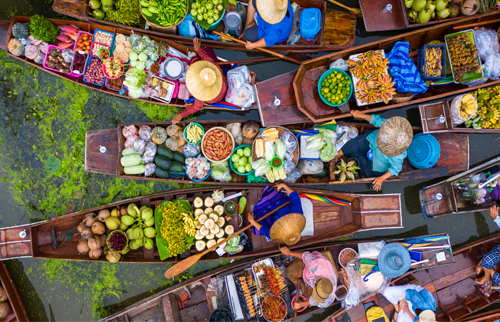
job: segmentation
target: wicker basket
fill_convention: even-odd
[[[176,34],[177,30],[177,26],[185,19],[188,13],[189,7],[189,1],[186,7],[186,12],[184,16],[177,24],[165,27],[160,25],[158,25],[148,21],[147,17],[144,15],[141,9],[139,9],[143,18],[146,22],[146,24],[150,26],[152,30],[166,33],[171,34]]]
[[[414,94],[412,93],[401,93],[397,92],[393,97],[393,102],[397,104],[402,103],[409,101],[414,98]]]

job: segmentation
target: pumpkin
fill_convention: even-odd
[[[169,136],[173,136],[176,135],[180,128],[176,125],[172,125],[168,126],[166,131]]]
[[[15,23],[12,28],[12,33],[15,38],[20,39],[26,39],[29,35],[29,23],[21,23],[17,22],[19,23]]]
[[[10,53],[15,56],[19,56],[23,55],[25,50],[25,46],[23,45],[19,39],[13,38],[9,40],[8,47]]]
[[[151,139],[154,143],[158,145],[162,144],[166,141],[167,137],[167,133],[165,129],[162,127],[156,127],[152,130],[152,134]]]

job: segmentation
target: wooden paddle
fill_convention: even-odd
[[[210,248],[199,254],[193,255],[183,260],[177,264],[168,269],[165,273],[165,277],[169,279],[174,277],[183,272],[189,268],[197,262],[201,257],[210,252],[214,250],[220,245],[226,242],[235,236],[248,229],[253,226],[250,224],[242,229],[234,233],[230,236],[219,242]],[[259,222],[268,217],[276,212],[280,209],[289,204],[291,202],[287,202],[257,220]]]
[[[256,48],[256,49],[281,58],[300,65],[302,63],[299,61],[294,59],[278,53],[272,51],[265,48]],[[214,33],[220,36],[231,40],[238,43],[246,45],[246,42],[241,40],[222,33],[215,31],[214,32]]]
[[[298,278],[298,283],[295,297],[294,302],[295,303],[292,303],[292,308],[293,308],[295,312],[294,313],[293,321],[291,322],[295,322],[297,317],[298,311],[298,310],[293,307],[294,304],[297,303],[298,303],[300,291],[301,289],[301,278]]]
[[[353,14],[359,17],[362,17],[362,13],[360,9],[358,8],[354,8],[346,6],[341,3],[334,0],[327,0],[330,2],[345,9],[349,11]]]

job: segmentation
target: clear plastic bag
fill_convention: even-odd
[[[297,147],[297,141],[293,134],[287,131],[285,131],[282,135],[281,139],[285,144],[285,148],[286,146],[287,153],[292,153],[292,160],[293,158],[293,153]]]
[[[296,5],[297,9],[293,9],[293,15],[292,28],[286,43],[288,44],[286,45],[294,45],[298,42],[300,41],[300,15],[301,13],[300,6]]]
[[[288,161],[286,161],[284,165],[285,174],[289,175],[294,170],[295,166],[296,165],[292,162]]]
[[[134,151],[138,153],[144,153],[146,148],[146,141],[142,139],[137,139],[133,144]]]
[[[294,157],[294,156],[293,152],[289,152],[287,151],[285,158],[285,160],[290,162],[293,161]]]
[[[498,54],[499,50],[499,45],[497,32],[491,29],[479,28],[478,30],[474,30],[474,35],[475,43],[479,53],[479,57],[484,61],[489,57],[493,55]]]
[[[462,98],[467,94],[461,94],[463,95],[456,96],[452,101],[450,108],[452,116],[453,124],[455,125],[459,125],[467,121],[463,119],[460,113],[461,102]]]
[[[340,69],[347,72],[348,70],[348,65],[346,61],[342,59],[339,59],[330,64],[329,68],[331,69],[336,68],[336,69]]]
[[[245,83],[249,83],[250,79],[250,73],[248,67],[245,65],[229,70],[227,73],[227,78],[228,88],[231,89],[231,88],[238,89],[242,87]]]
[[[145,63],[145,69],[148,69],[149,71],[150,67],[154,64],[154,61],[150,59],[147,59]]]
[[[155,143],[150,141],[150,142],[147,143],[144,154],[145,157],[153,157],[155,156],[157,151],[157,147]],[[146,162],[147,164],[147,161]]]
[[[228,163],[228,161],[225,161],[221,162],[211,162],[211,176],[214,180],[222,182],[230,182],[232,179],[229,168]]]
[[[262,158],[255,161],[251,162],[252,169],[256,170],[255,171],[254,175],[257,177],[267,174],[270,170],[271,172],[271,167],[269,163],[263,158]]]
[[[291,173],[284,179],[282,181],[286,183],[294,183],[302,176],[300,172],[296,169]]]
[[[183,150],[183,152],[182,152],[186,158],[194,157],[200,153],[200,145],[193,145],[187,144],[189,145],[184,145]]]
[[[153,163],[147,163],[145,166],[145,173],[144,171],[145,176],[152,176],[154,174],[156,167],[157,166]]]
[[[123,128],[122,131],[123,136],[127,138],[135,136],[138,132],[138,129],[133,125],[128,125]]]
[[[243,139],[241,127],[241,123],[233,123],[226,125],[226,129],[228,129],[231,133],[233,136],[233,137],[235,140],[236,145],[240,145],[241,144]]]
[[[324,163],[320,160],[304,159],[300,160],[299,161],[297,167],[298,171],[303,175],[310,174],[314,174],[322,172],[324,167]]]
[[[150,141],[151,139],[151,135],[152,135],[151,131],[151,127],[150,127],[146,125],[141,125],[139,131],[139,137],[144,140],[146,141]]]
[[[483,84],[487,82],[488,78],[489,77],[483,76],[481,79],[473,80],[467,82],[461,83],[469,87],[478,86]]]
[[[496,53],[492,55],[488,57],[487,57],[484,64],[485,74],[490,80],[496,80],[500,79],[500,53]]]
[[[143,155],[143,157],[142,157],[145,163],[150,163],[154,162],[155,158],[155,155]]]
[[[142,40],[142,36],[138,34],[133,33],[129,38],[129,42],[132,47],[136,47],[138,43]]]
[[[243,108],[247,108],[251,106],[255,101],[255,93],[254,88],[250,85],[245,83],[239,88],[228,88],[225,98],[226,102],[239,106]]]
[[[68,49],[64,49],[62,52],[62,56],[64,61],[69,64],[71,64],[74,58],[75,51]]]
[[[35,56],[34,62],[38,64],[42,64],[45,58],[46,54],[40,50],[39,50],[36,57]]]
[[[140,139],[139,136],[135,135],[132,136],[127,138],[124,144],[124,145],[125,148],[129,148],[133,147],[135,142]]]
[[[265,141],[265,146],[264,157],[266,161],[266,162],[270,162],[273,157],[275,156],[275,152],[274,143],[271,141]]]

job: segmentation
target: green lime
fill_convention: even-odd
[[[343,76],[340,74],[341,73],[337,74],[337,78],[339,78],[339,79]]]

